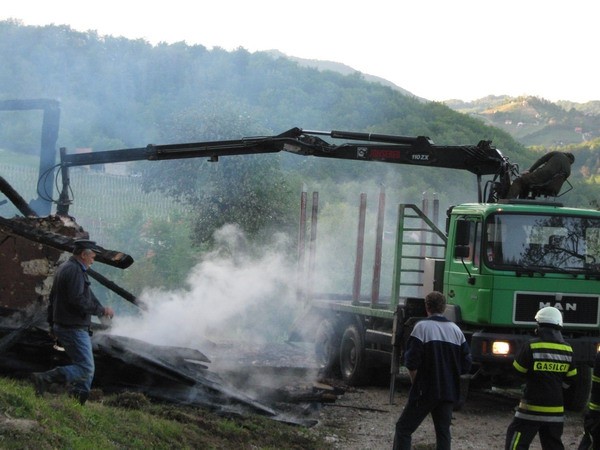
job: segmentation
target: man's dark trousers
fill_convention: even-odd
[[[430,412],[431,413],[435,429],[437,446],[437,450],[451,450],[451,438],[450,427],[454,403],[449,401],[429,400],[420,398],[413,401],[409,401],[406,405],[396,425],[396,428],[393,447],[394,450],[411,450],[411,435],[420,425]]]

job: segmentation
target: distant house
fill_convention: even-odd
[[[79,154],[92,153],[93,149],[90,147],[78,147],[80,148],[75,148],[74,152],[75,154]],[[78,166],[89,170],[99,171],[103,171],[103,165],[87,165],[83,166]]]
[[[122,163],[100,164],[81,166],[81,167],[98,172],[102,172],[113,175],[127,176],[129,173],[127,163]],[[86,147],[84,148],[75,148],[75,154],[92,153],[94,150],[90,147]]]
[[[128,163],[124,162],[118,162],[120,163],[115,163],[104,165],[104,172],[108,174],[114,175],[125,176],[129,176],[129,174]]]

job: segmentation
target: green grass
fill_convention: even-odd
[[[324,449],[329,447],[319,439],[318,434],[301,427],[290,426],[259,416],[249,416],[232,419],[220,417],[203,409],[152,403],[140,394],[125,393],[92,401],[82,406],[65,394],[46,394],[41,398],[35,396],[32,385],[24,381],[0,378],[0,449],[13,449],[179,449]]]

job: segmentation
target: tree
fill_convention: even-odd
[[[144,214],[137,209],[131,209],[118,223],[114,224],[111,235],[111,244],[114,248],[125,249],[135,259],[135,265],[125,271],[107,266],[102,266],[102,272],[116,282],[132,292],[138,294],[147,287],[173,288],[180,285],[184,280],[190,267],[198,261],[197,249],[191,249],[189,218],[185,215],[175,211],[167,217],[156,217],[144,218]]]
[[[252,239],[262,239],[275,229],[284,231],[294,223],[291,201],[291,188],[280,166],[280,155],[260,155],[224,157],[217,163],[197,159],[163,162],[143,170],[143,185],[145,190],[159,190],[190,207],[194,211],[193,236],[196,244],[211,244],[213,233],[225,224],[236,224]],[[262,128],[254,121],[250,113],[221,98],[218,102],[209,100],[203,108],[186,110],[173,116],[162,127],[167,142],[186,142],[236,139],[255,133]]]

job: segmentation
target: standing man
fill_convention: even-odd
[[[543,184],[549,181],[556,175],[563,174],[564,178],[563,182],[571,175],[571,166],[575,159],[573,153],[555,151],[551,151],[538,159],[531,167],[528,171],[524,171],[522,175],[516,178],[511,185],[508,191],[507,198],[511,199],[527,195],[531,185]],[[557,194],[560,189],[558,185]]]
[[[577,450],[600,450],[600,352],[596,354],[593,372],[591,394],[588,406],[588,410],[585,415],[584,420],[584,435]]]
[[[553,307],[543,307],[537,312],[535,319],[538,324],[536,332],[538,336],[522,346],[513,363],[513,367],[527,378],[523,396],[513,419],[507,430],[505,446],[505,450],[522,450],[528,449],[538,431],[541,445],[544,450],[563,450],[562,437],[564,422],[563,382],[570,383],[574,381],[577,371],[573,364],[573,352],[571,346],[564,341],[561,332],[563,321],[560,311]]]
[[[451,436],[450,429],[453,407],[460,397],[460,375],[468,373],[472,362],[469,346],[462,332],[457,325],[443,316],[446,306],[446,299],[442,293],[435,291],[428,294],[425,299],[427,318],[417,322],[408,340],[405,356],[405,366],[409,371],[412,384],[408,400],[396,425],[393,448],[397,450],[410,450],[412,433],[416,430],[430,412],[434,423],[438,450],[451,449]]]
[[[51,290],[48,309],[48,321],[52,332],[64,348],[71,361],[70,365],[60,366],[44,373],[33,373],[32,377],[35,384],[36,394],[41,396],[48,388],[51,383],[68,384],[71,394],[83,405],[89,396],[95,369],[92,347],[90,327],[92,315],[113,317],[114,313],[112,308],[102,306],[90,289],[90,283],[86,271],[94,262],[97,248],[94,241],[84,240],[76,240],[72,256],[57,269]]]

